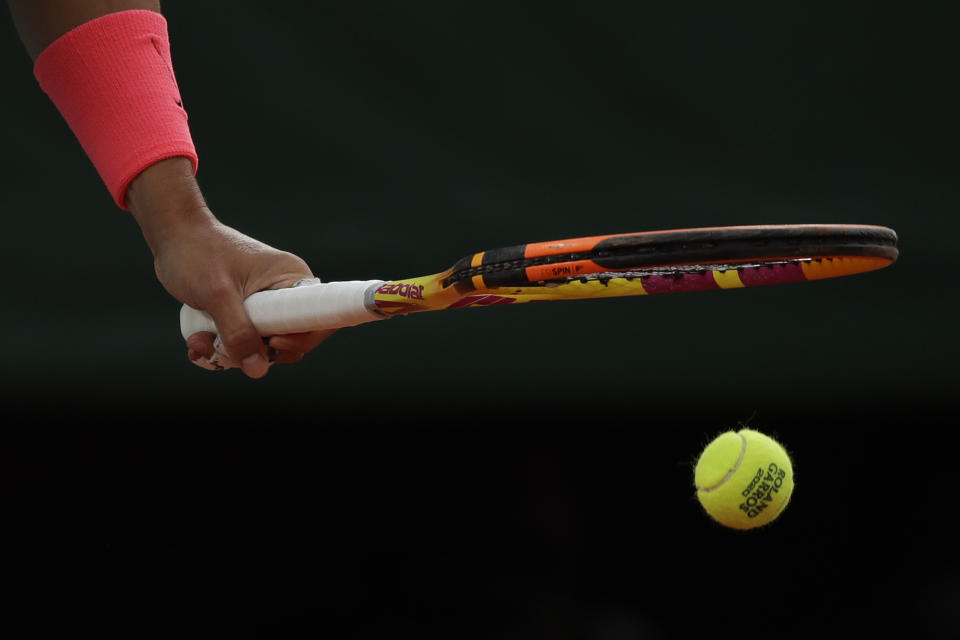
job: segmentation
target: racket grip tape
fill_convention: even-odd
[[[283,289],[261,291],[246,298],[243,304],[247,314],[254,326],[262,336],[278,335],[347,327],[385,318],[376,309],[373,303],[373,294],[384,281],[376,280],[362,281],[345,281],[326,283],[315,283]],[[197,332],[218,333],[211,315],[184,305],[180,312],[180,329],[184,339]]]

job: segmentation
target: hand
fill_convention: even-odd
[[[176,298],[194,308],[208,312],[214,319],[222,342],[231,359],[240,362],[244,372],[251,377],[258,378],[266,374],[268,367],[267,355],[262,339],[249,320],[242,305],[244,299],[256,291],[288,287],[300,279],[314,277],[305,262],[292,254],[274,249],[208,217],[206,223],[190,226],[186,233],[166,243],[156,256],[155,267],[160,282]],[[275,362],[296,362],[335,331],[318,332],[270,337],[269,345],[276,351]],[[188,337],[188,356],[193,360],[212,357],[214,350],[214,334],[203,332]]]
[[[191,307],[205,311],[213,317],[225,349],[233,360],[241,362],[241,368],[251,378],[260,378],[268,372],[269,364],[265,344],[246,314],[241,302],[248,296],[262,290],[288,287],[300,279],[314,277],[307,264],[295,255],[273,248],[220,223],[205,204],[193,178],[189,160],[175,157],[152,166],[135,179],[127,193],[128,204],[154,254],[156,271],[159,281],[172,296]],[[296,362],[336,330],[270,337],[269,344],[276,352],[275,362]],[[200,332],[187,338],[188,356],[191,360],[211,357],[214,352],[214,333]]]

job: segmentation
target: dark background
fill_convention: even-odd
[[[84,153],[37,84],[7,14],[0,21],[3,253],[3,496],[18,605],[42,605],[33,625],[65,620],[77,629],[291,638],[289,629],[305,624],[312,635],[438,634],[448,637],[629,639],[765,632],[787,637],[884,631],[919,637],[950,637],[960,631],[952,402],[958,389],[954,239],[958,226],[955,33],[946,15],[857,3],[745,8],[703,1],[655,7],[609,1],[558,7],[525,2],[315,3],[282,9],[243,1],[228,3],[165,2],[178,77],[201,159],[200,184],[218,217],[254,237],[304,257],[324,280],[406,277],[439,271],[470,251],[561,237],[708,225],[811,222],[873,223],[891,226],[900,234],[902,259],[890,269],[853,278],[749,291],[494,308],[404,318],[342,331],[299,365],[275,368],[265,380],[205,372],[186,363],[176,321],[179,305],[155,282],[149,252],[129,215],[115,208]],[[692,465],[706,441],[743,422],[781,438],[795,458],[798,486],[789,509],[769,528],[743,534],[723,529],[701,512],[692,491]]]

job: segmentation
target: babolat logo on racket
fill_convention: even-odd
[[[422,300],[424,285],[414,285],[407,283],[402,284],[386,284],[377,289],[377,293],[388,295],[395,295],[406,298]]]

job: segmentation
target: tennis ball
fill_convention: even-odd
[[[790,458],[782,446],[770,437],[749,428],[736,432],[730,431],[722,434],[707,445],[696,464],[694,481],[699,501],[710,516],[725,526],[737,529],[750,529],[767,524],[777,518],[789,501],[794,487],[794,476]]]

